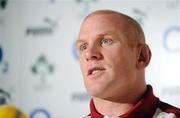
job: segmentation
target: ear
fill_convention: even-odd
[[[140,69],[143,68],[144,68],[149,64],[151,57],[151,52],[149,46],[146,44],[140,44],[139,46],[138,44],[138,49],[137,58],[136,67]]]

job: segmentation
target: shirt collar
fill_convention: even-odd
[[[157,107],[157,105],[159,101],[159,99],[158,98],[154,96],[152,87],[149,85],[147,85],[147,90],[146,92],[138,102],[129,110],[124,114],[119,117],[124,118],[150,118],[152,117]],[[90,116],[93,118],[103,118],[104,116],[97,112],[94,105],[93,99],[91,99],[90,104],[90,112],[91,110]]]

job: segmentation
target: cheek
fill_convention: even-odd
[[[114,66],[114,69],[116,76],[128,79],[132,78],[132,77],[134,74],[135,67],[133,61],[133,57],[129,56],[130,57],[124,57],[117,59],[115,63],[114,64],[115,68]]]
[[[121,64],[122,66],[123,60],[123,59],[120,53],[122,52],[117,53],[114,51],[112,51],[107,54],[106,55],[105,59],[108,67],[111,69],[119,67]]]
[[[85,60],[84,62],[81,58],[79,62],[80,64],[80,68],[82,72],[83,76],[84,75],[86,68]]]
[[[132,68],[132,64],[133,66],[132,62],[132,58],[133,57],[129,56],[123,52],[121,51],[117,52],[119,53],[115,52],[109,53],[111,54],[107,56],[110,58],[107,59],[107,63],[109,68],[113,73],[114,74],[120,75],[124,75],[129,72]]]

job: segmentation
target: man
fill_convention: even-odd
[[[167,118],[180,118],[180,109],[174,107],[161,101],[153,95],[152,87],[150,85],[146,85],[145,80],[145,67],[149,64],[151,57],[151,52],[148,46],[145,42],[145,37],[142,29],[138,23],[130,17],[121,13],[109,10],[100,10],[92,13],[86,17],[81,26],[77,42],[77,46],[80,58],[80,65],[82,72],[84,80],[85,85],[88,92],[92,97],[90,104],[90,109],[91,113],[86,118]]]

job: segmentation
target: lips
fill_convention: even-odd
[[[89,69],[87,73],[88,77],[90,75],[94,75],[105,70],[105,68],[101,67],[94,67],[90,69]]]

